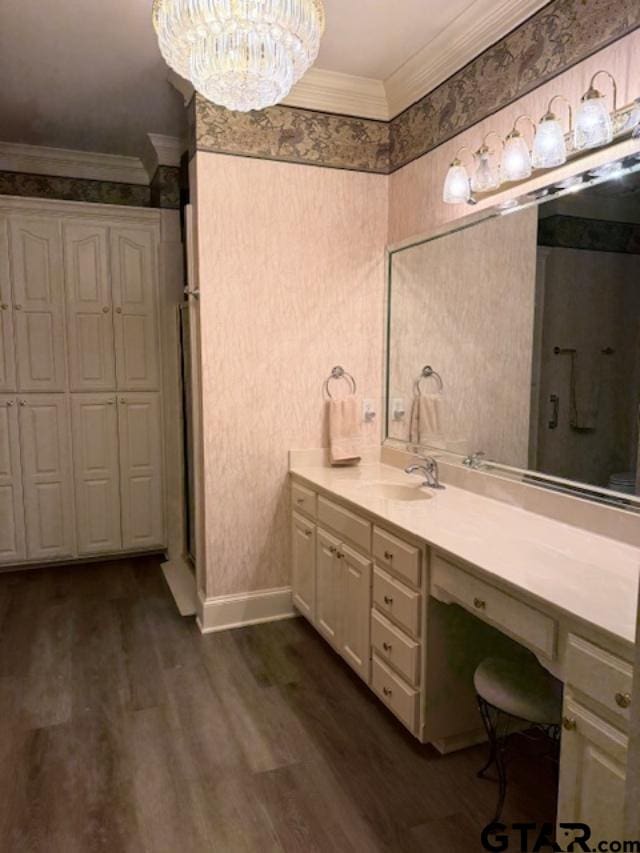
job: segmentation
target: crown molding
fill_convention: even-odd
[[[312,67],[294,87],[289,95],[282,101],[283,105],[319,111],[380,120],[387,120],[389,116],[386,94],[383,81],[319,69]]]
[[[0,170],[32,174],[143,185],[149,185],[149,176],[140,158],[37,146],[5,142],[0,142]]]
[[[497,5],[494,0],[477,0],[435,38],[386,79],[384,83],[387,102],[387,118],[391,119],[433,90],[443,82],[546,5],[550,0],[503,0]]]
[[[179,167],[183,153],[188,149],[188,143],[180,138],[160,134],[148,133],[141,159],[146,171],[149,181],[153,180],[158,168],[162,166]]]

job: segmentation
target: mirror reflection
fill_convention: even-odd
[[[481,220],[391,254],[389,321],[387,436],[392,439],[460,454],[470,466],[489,461],[627,495],[640,494],[638,465],[640,405],[640,175],[636,172],[506,215],[492,214]]]

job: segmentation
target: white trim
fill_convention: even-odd
[[[0,169],[10,171],[32,174],[106,181],[143,185],[150,184],[147,172],[140,158],[21,144],[0,141]]]
[[[202,633],[212,633],[229,629],[294,617],[297,613],[293,610],[291,588],[285,587],[203,599],[199,594],[197,623]]]
[[[384,84],[387,100],[388,118],[393,118],[413,103],[432,91],[441,83],[548,3],[548,0],[503,0],[498,4],[493,0],[476,0],[435,38],[387,78]]]
[[[383,81],[375,79],[349,75],[312,67],[295,86],[289,95],[282,101],[282,105],[381,120],[387,120],[389,116],[386,94]]]
[[[176,560],[163,562],[161,568],[181,616],[194,616],[197,612],[197,595],[194,571],[184,558]]]

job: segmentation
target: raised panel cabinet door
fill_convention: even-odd
[[[17,407],[15,397],[0,396],[0,564],[12,564],[26,559],[25,542],[23,498],[21,474]]]
[[[17,391],[26,392],[34,391],[49,392],[66,390],[65,339],[62,246],[60,224],[56,221],[15,216],[10,219],[10,249],[17,369]]]
[[[342,551],[341,604],[343,611],[342,622],[341,653],[345,659],[367,684],[370,679],[370,631],[372,596],[371,588],[372,582],[372,562],[344,545]]]
[[[341,598],[341,577],[343,570],[340,547],[340,541],[318,527],[316,550],[316,628],[335,649],[339,649],[341,622],[340,616]]]
[[[75,525],[68,406],[67,395],[39,395],[18,396],[21,455],[28,559],[51,559],[75,555]]]
[[[315,565],[315,550],[316,534],[315,527],[310,521],[293,512],[292,519],[292,596],[295,607],[308,619],[313,623],[315,619],[316,576]]]
[[[80,394],[72,396],[72,430],[78,549],[80,555],[114,552],[122,549],[119,470],[118,415],[115,395],[101,395]]]
[[[8,223],[6,219],[0,217],[0,392],[15,391],[16,387],[13,310],[9,263]]]
[[[70,387],[72,391],[114,390],[116,381],[111,286],[109,275],[109,251],[108,228],[67,222],[63,227],[65,288],[66,300],[69,372]]]
[[[116,341],[116,364],[118,388],[122,390],[152,390],[158,388],[159,368],[155,297],[156,264],[155,259],[155,241],[151,231],[133,228],[116,228],[111,230],[111,264],[114,310],[114,322]]]
[[[611,725],[570,699],[565,699],[561,749],[558,807],[558,822],[582,822],[589,826],[592,834],[589,843],[591,849],[596,849],[596,842],[622,839],[624,835],[625,770],[627,746],[627,737]],[[565,831],[559,826],[559,840],[570,842],[573,837],[567,837]]]
[[[151,548],[164,545],[163,520],[163,495],[161,421],[160,399],[159,394],[130,394],[118,395],[118,414],[120,461],[121,520],[123,548],[127,550]]]

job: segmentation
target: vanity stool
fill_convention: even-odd
[[[479,778],[486,778],[486,772],[495,763],[498,775],[499,792],[494,821],[498,821],[503,809],[507,786],[505,752],[508,735],[521,728],[518,724],[525,722],[543,731],[553,740],[556,753],[559,742],[562,710],[562,684],[541,666],[534,655],[523,650],[523,654],[510,659],[502,658],[487,658],[479,664],[474,674],[474,683],[479,708],[489,741],[489,757],[487,763],[478,773]]]

